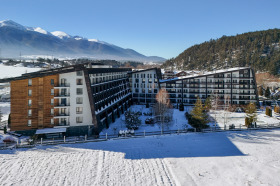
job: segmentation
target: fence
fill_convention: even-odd
[[[33,147],[39,145],[47,145],[70,144],[80,143],[93,142],[97,142],[111,140],[124,139],[139,138],[148,136],[165,135],[175,134],[188,133],[197,133],[195,132],[204,133],[216,132],[235,131],[245,131],[252,130],[271,129],[275,129],[280,128],[280,122],[278,123],[269,124],[263,125],[259,125],[253,128],[248,128],[244,126],[240,125],[232,127],[228,126],[222,127],[212,127],[205,129],[200,130],[202,131],[195,131],[197,130],[192,128],[188,129],[180,130],[157,131],[148,132],[142,131],[144,132],[125,133],[121,135],[116,134],[114,135],[107,135],[109,134],[102,135],[98,135],[87,137],[89,136],[71,137],[56,138],[48,139],[42,139],[42,138],[32,141],[26,141],[22,142],[18,141],[15,143],[0,143],[0,150],[6,149],[19,148],[28,148]]]

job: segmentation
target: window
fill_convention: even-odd
[[[50,123],[53,125],[54,123],[54,119],[51,119]]]
[[[67,86],[66,85],[67,80],[64,78],[62,78],[61,81],[61,86],[63,87]]]
[[[54,105],[54,99],[51,99],[51,105]]]
[[[76,123],[82,123],[83,121],[83,117],[76,117]]]
[[[82,79],[77,79],[76,81],[77,85],[83,85],[83,83]]]
[[[51,95],[54,95],[54,89],[51,89]]]
[[[83,110],[83,108],[81,107],[76,107],[76,114],[82,114]]]
[[[31,126],[32,123],[31,120],[28,120],[28,126]]]
[[[31,86],[32,84],[32,79],[28,79],[28,86]]]
[[[82,76],[83,75],[82,71],[77,71],[76,74],[78,76]]]
[[[31,106],[32,104],[32,100],[30,98],[28,101],[28,106]]]
[[[29,89],[28,92],[28,96],[32,96],[32,90]]]
[[[32,110],[30,108],[28,111],[28,116],[32,116]]]
[[[77,90],[77,95],[82,95],[83,93],[83,89],[81,88],[77,88],[76,92]]]
[[[51,115],[54,115],[54,109],[51,109]]]
[[[51,85],[54,85],[54,79],[51,79]]]
[[[66,108],[61,108],[61,115],[66,115]]]
[[[83,104],[83,98],[81,97],[77,97],[76,100],[76,104]]]

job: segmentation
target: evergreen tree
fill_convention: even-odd
[[[268,97],[266,98],[270,97],[271,94],[270,91],[269,87],[267,87],[265,93],[265,97]]]
[[[125,113],[125,119],[126,127],[129,129],[138,129],[138,128],[141,124],[141,120],[139,119],[140,115],[137,113],[133,112],[129,110]]]
[[[206,112],[205,111],[204,107],[202,103],[202,102],[199,97],[198,97],[196,101],[195,105],[191,112],[191,114],[187,114],[186,112],[186,116],[188,120],[190,125],[197,129],[199,131],[204,128],[208,128],[209,126],[206,124],[209,122],[209,118]]]

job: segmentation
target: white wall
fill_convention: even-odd
[[[83,76],[77,76],[77,74],[76,72],[73,72],[69,73],[59,74],[60,82],[62,78],[68,79],[66,83],[70,83],[70,90],[69,88],[70,94],[70,98],[68,98],[70,103],[70,115],[69,119],[70,123],[70,126],[77,126],[88,125],[92,125],[92,117],[89,99],[88,96],[87,89],[85,81],[84,74],[81,75]],[[76,104],[76,98],[79,97],[83,97],[83,104]],[[76,114],[76,107],[82,107],[83,109],[83,113],[81,114]],[[82,88],[83,90],[83,94],[81,95],[77,95],[76,89],[78,88]],[[81,115],[83,118],[83,122],[81,123],[76,123],[76,117],[80,117]],[[82,79],[83,84],[81,85],[77,85],[76,80],[78,79]]]

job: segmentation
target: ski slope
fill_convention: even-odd
[[[143,138],[139,138],[77,144],[72,144],[52,146],[43,146],[30,149],[24,149],[0,151],[0,185],[84,185],[152,185],[222,185],[280,185],[280,147],[280,130],[262,130],[258,131],[231,132],[213,133],[193,133],[176,135],[154,136]]]

